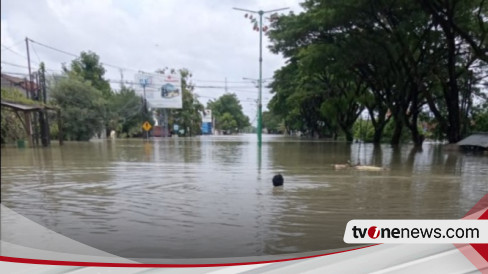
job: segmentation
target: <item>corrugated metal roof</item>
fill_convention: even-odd
[[[26,111],[30,111],[41,110],[44,108],[41,106],[31,105],[27,105],[23,104],[10,102],[4,101],[2,99],[1,104],[3,106],[5,106],[13,108],[19,110]]]
[[[1,77],[15,84],[19,84],[25,82],[25,80],[21,78],[5,74],[3,74],[2,72]]]
[[[13,76],[1,73],[1,78],[6,80],[11,83],[15,86],[19,86],[25,89],[29,87],[29,85],[32,90],[36,90],[38,87],[38,85],[34,82],[28,81],[28,80]]]
[[[1,100],[1,104],[2,106],[6,106],[15,109],[25,111],[35,111],[39,110],[46,109],[56,110],[58,108],[54,107],[38,105],[29,105]]]
[[[466,138],[462,140],[457,143],[460,146],[476,146],[486,148],[488,148],[488,133],[484,133],[477,133],[473,134]]]

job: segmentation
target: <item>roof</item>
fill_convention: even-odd
[[[15,84],[20,84],[24,82],[25,80],[22,78],[17,77],[5,74],[4,75],[2,72],[1,77]]]
[[[46,109],[57,109],[54,107],[39,105],[30,105],[19,103],[12,102],[1,100],[1,105],[4,106],[12,108],[16,110],[27,111],[36,111]]]
[[[481,133],[477,133],[473,134],[466,138],[462,140],[457,143],[460,146],[476,146],[486,148],[488,148],[488,132],[483,132]]]
[[[25,89],[30,85],[27,83],[31,83],[32,87],[33,90],[37,89],[37,84],[33,82],[29,81],[26,80],[26,79],[13,76],[1,73],[1,78],[2,78],[13,84],[15,86],[19,86]]]

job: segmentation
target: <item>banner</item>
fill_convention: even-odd
[[[154,108],[182,108],[182,100],[181,79],[178,74],[161,74],[139,73],[135,75],[135,81],[136,83],[135,90],[138,95],[146,99],[149,107]]]
[[[212,113],[210,109],[205,109],[203,113],[202,114],[202,122],[205,123],[211,123],[212,121]]]

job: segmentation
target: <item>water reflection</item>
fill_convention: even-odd
[[[421,151],[411,146],[392,147],[388,145],[352,144],[302,140],[282,137],[264,136],[262,148],[258,147],[255,135],[245,136],[207,136],[191,138],[170,138],[145,142],[141,140],[121,140],[87,143],[68,143],[62,147],[53,146],[49,149],[28,149],[2,148],[1,199],[4,204],[29,218],[76,240],[124,257],[173,258],[249,256],[332,249],[345,246],[342,239],[346,223],[353,218],[461,218],[488,190],[488,157],[444,152],[440,146],[425,144]],[[368,165],[385,166],[388,170],[377,172],[360,171],[349,169],[335,171],[331,165],[348,161]],[[271,179],[277,172],[285,176],[285,186],[272,188]]]

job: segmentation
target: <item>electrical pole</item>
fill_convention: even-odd
[[[29,41],[28,37],[25,38],[27,54],[28,67],[29,79],[29,83],[28,88],[26,84],[26,86],[27,94],[32,93],[32,78],[31,69],[30,56],[29,45]],[[31,98],[32,96],[32,94],[29,95],[31,96],[27,95],[27,98]]]
[[[139,79],[139,82],[140,84],[143,88],[143,116],[145,119],[148,111],[147,110],[146,89],[145,91],[146,86],[149,84],[149,80],[145,75],[144,78]],[[145,139],[148,139],[148,131],[146,130],[144,130],[146,134]]]
[[[258,84],[259,84],[258,107],[258,122],[257,127],[258,145],[261,146],[262,142],[262,33],[263,29],[262,24],[262,18],[263,14],[289,9],[290,8],[283,8],[265,11],[262,10],[256,11],[238,8],[232,8],[240,11],[250,12],[249,13],[259,14],[259,80]],[[247,13],[246,16],[247,18]]]

